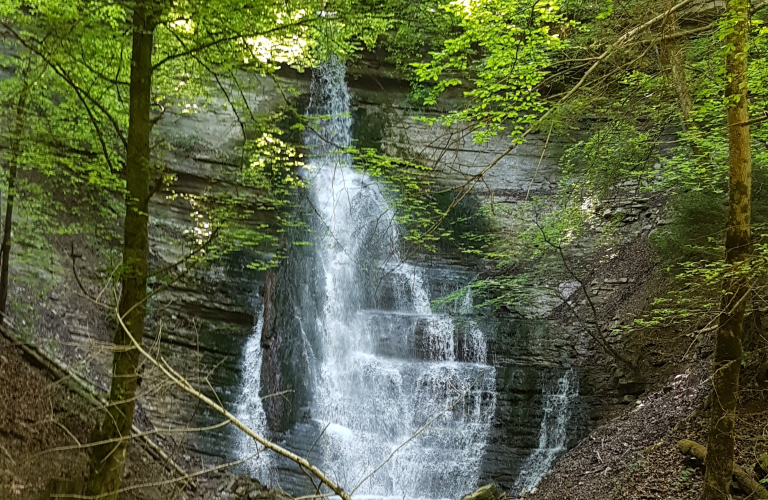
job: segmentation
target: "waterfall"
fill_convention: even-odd
[[[318,345],[309,415],[322,431],[317,443],[324,470],[350,492],[360,485],[354,494],[402,498],[457,498],[477,486],[481,463],[496,404],[494,367],[487,365],[485,337],[475,321],[459,323],[450,315],[432,311],[428,268],[402,259],[399,248],[401,233],[383,190],[375,180],[353,168],[351,156],[339,151],[352,143],[349,100],[344,64],[333,58],[314,71],[308,115],[322,117],[306,131],[304,140],[312,155],[303,176],[309,185],[308,201],[315,216],[311,221],[315,269],[295,269],[294,279],[319,278],[322,288],[317,318],[301,317],[301,322],[314,322]],[[457,337],[471,340],[462,342],[470,359],[458,352]],[[463,305],[464,313],[471,314],[471,295]],[[295,307],[289,314],[304,314]]]
[[[241,369],[242,373],[238,403],[235,413],[241,421],[258,434],[262,436],[266,435],[266,418],[261,398],[259,394],[262,361],[261,344],[261,332],[263,325],[263,303],[259,296],[257,302],[254,306],[257,311],[256,324],[251,335],[248,339],[245,346]],[[263,448],[247,435],[236,429],[235,445],[236,456],[241,459],[253,456],[259,450]],[[249,460],[243,465],[247,472],[255,477],[266,478],[269,473],[270,462],[268,453],[260,453],[257,458]]]
[[[464,333],[463,352],[463,360],[484,363],[487,361],[487,346],[484,335],[478,325],[473,319],[469,319]],[[460,314],[468,316],[473,313],[473,298],[471,288],[467,287],[467,289],[459,310]]]
[[[554,384],[550,381],[544,383],[542,393],[544,415],[540,426],[538,448],[530,455],[521,468],[513,490],[520,492],[526,492],[536,487],[547,472],[555,458],[565,449],[567,442],[567,426],[571,415],[572,409],[578,395],[578,382],[575,370],[569,368]]]

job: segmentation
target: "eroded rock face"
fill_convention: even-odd
[[[263,325],[261,333],[262,362],[261,373],[261,386],[265,395],[272,394],[280,391],[282,387],[288,387],[294,385],[287,383],[283,380],[283,375],[287,370],[282,370],[281,361],[282,341],[284,337],[276,328],[276,274],[275,270],[269,270],[266,275],[263,290],[264,305],[263,314]],[[272,429],[278,431],[287,429],[291,423],[291,411],[285,399],[279,398],[269,398],[263,403],[269,424]]]
[[[307,273],[305,279],[281,280],[285,273],[314,268],[313,253],[289,247],[287,260],[276,270],[261,274],[247,270],[248,254],[238,255],[193,275],[160,296],[157,302],[170,304],[153,315],[154,324],[164,323],[161,352],[191,377],[216,369],[207,379],[227,407],[236,406],[242,371],[241,358],[248,335],[261,334],[261,396],[282,395],[263,399],[267,421],[275,439],[305,443],[308,452],[319,429],[312,432],[308,406],[312,396],[312,363],[308,360],[307,349],[321,356],[315,325],[297,318],[308,318],[322,306],[323,284]],[[533,313],[520,310],[504,317],[480,311],[473,319],[486,334],[488,342],[486,359],[496,368],[497,405],[481,468],[481,481],[493,480],[506,490],[513,488],[519,469],[539,444],[543,412],[542,388],[577,363],[578,356],[569,333],[554,322],[524,319]],[[459,185],[508,148],[501,136],[482,146],[473,145],[470,137],[444,134],[410,118],[411,113],[399,105],[407,96],[399,88],[382,100],[380,91],[353,88],[353,134],[362,136],[360,146],[373,146],[441,168],[435,179],[445,185]],[[237,191],[259,196],[239,186],[236,150],[240,135],[229,114],[204,111],[172,120],[172,138],[181,146],[168,163],[177,176],[176,191],[192,193]],[[533,138],[489,172],[488,185],[493,186],[497,202],[515,203],[522,198],[552,193],[556,185],[556,161],[564,143],[551,140],[537,172],[544,141]],[[189,223],[189,207],[183,201],[160,198],[153,208],[153,249],[158,267],[179,258],[178,239]],[[158,426],[187,424],[206,425],[217,422],[217,417],[176,390],[151,396],[147,401],[148,411]],[[477,273],[474,262],[448,256],[432,264],[427,284],[434,298],[468,284]],[[418,359],[425,350],[418,318],[392,318],[392,334],[377,348],[381,353]],[[195,438],[194,446],[204,454],[231,460],[234,446],[230,432],[219,431]],[[567,424],[570,441],[577,441],[586,425],[582,400]],[[462,335],[455,338],[457,360],[473,359],[472,347]],[[302,494],[306,488],[304,476],[292,475],[282,482]],[[251,331],[263,301],[263,326],[261,332]],[[379,302],[385,305],[387,292],[384,285]],[[303,314],[289,314],[288,307],[298,307]],[[413,331],[413,337],[402,338],[401,330]],[[481,198],[489,194],[481,188],[478,193]]]
[[[279,269],[265,273],[249,270],[248,265],[260,256],[243,250],[192,272],[153,298],[147,341],[198,387],[216,395],[227,409],[238,406],[246,340],[253,335],[261,336],[261,396],[290,391],[263,401],[272,437],[280,440],[291,434],[308,452],[321,429],[312,423],[307,408],[312,397],[310,364],[297,333],[302,327],[314,351],[320,350],[313,324],[297,324],[296,315],[277,313],[293,303],[309,317],[319,308],[324,286],[313,277],[294,281],[290,287],[277,287],[282,272],[313,268],[312,253],[290,248],[288,258]],[[578,369],[579,391],[567,423],[567,448],[582,438],[594,417],[595,393],[615,385],[610,374],[581,367],[592,351],[586,334],[566,321],[547,319],[558,304],[543,298],[532,307],[522,307],[504,314],[477,311],[472,319],[487,336],[487,362],[496,368],[496,406],[482,464],[480,482],[494,481],[502,490],[513,491],[520,469],[539,446],[541,427],[546,415],[543,387],[561,378],[571,366]],[[173,147],[165,158],[168,171],[178,177],[170,189],[154,197],[150,208],[152,268],[161,269],[178,262],[185,254],[184,231],[191,228],[193,207],[181,197],[169,198],[171,191],[192,195],[212,193],[250,197],[258,208],[259,192],[243,186],[240,169],[241,131],[232,112],[214,105],[197,113],[171,115],[157,125]],[[459,185],[505,151],[509,145],[499,136],[482,146],[473,145],[470,137],[441,132],[411,118],[404,89],[356,88],[352,79],[353,135],[365,146],[405,156],[439,168],[435,180],[445,185]],[[543,196],[553,193],[557,183],[557,159],[568,140],[552,138],[542,159],[544,139],[534,137],[498,162],[485,179],[494,189],[495,202],[514,204],[530,196]],[[220,422],[221,418],[177,389],[165,389],[149,393],[141,402],[157,428],[203,426]],[[378,353],[418,359],[425,351],[423,318],[390,318],[391,335],[382,338]],[[435,298],[463,286],[477,275],[479,263],[444,254],[432,264],[427,285]],[[622,214],[622,224],[633,224],[648,232],[659,216],[659,207],[642,199],[618,199],[599,207],[606,219]],[[235,444],[230,431],[224,428],[187,438],[194,449],[219,461],[232,460]],[[609,303],[635,284],[630,277],[616,275],[615,281],[591,284],[598,301]],[[267,81],[253,97],[254,109],[266,110],[275,103],[275,91]],[[455,339],[457,361],[477,358],[464,336]],[[305,493],[306,479],[294,474],[293,491]],[[269,222],[270,214],[256,211],[253,223]],[[263,305],[263,327],[258,333],[253,330]],[[478,185],[477,196],[484,200],[488,194],[485,185]],[[294,81],[293,85],[306,90],[306,82]],[[415,334],[407,338],[398,334],[405,329]],[[313,301],[297,300],[298,296],[319,298]],[[289,470],[291,465],[280,464],[278,468]],[[370,321],[384,321],[372,315]],[[467,485],[467,492],[478,485]]]
[[[493,430],[487,445],[481,480],[494,482],[507,492],[520,493],[516,483],[521,470],[525,467],[528,460],[540,446],[543,420],[547,417],[545,400],[547,391],[555,390],[559,380],[564,376],[569,367],[578,367],[578,354],[574,346],[579,341],[561,323],[549,320],[530,320],[510,318],[500,319],[493,344],[490,348],[494,353],[497,377],[497,406]],[[589,423],[586,402],[580,382],[582,376],[578,370],[574,375],[574,396],[566,408],[558,408],[554,411],[568,411],[567,419],[562,423],[566,438],[562,444],[564,450],[576,444],[585,434]],[[556,422],[549,421],[545,432],[555,433]]]
[[[311,385],[313,378],[310,372],[313,367],[310,359],[317,346],[316,323],[302,321],[302,317],[316,317],[323,291],[321,283],[307,270],[312,269],[312,255],[303,248],[296,247],[288,251],[288,257],[276,271],[268,271],[264,286],[264,324],[261,334],[262,360],[260,393],[263,399],[268,427],[275,432],[285,432],[306,417],[307,407],[311,397]],[[291,273],[293,268],[303,270],[298,278],[293,280],[284,279],[287,273]],[[306,345],[305,339],[310,339],[315,347]],[[294,312],[293,308],[299,309],[302,313]]]

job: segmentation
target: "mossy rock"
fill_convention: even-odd
[[[475,491],[463,497],[462,496],[462,500],[497,500],[500,496],[499,492],[495,484],[491,483],[486,485],[479,488]]]

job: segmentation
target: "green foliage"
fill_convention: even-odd
[[[382,183],[389,203],[395,213],[395,220],[404,232],[403,238],[410,246],[409,254],[420,249],[430,252],[436,251],[436,245],[442,238],[453,239],[453,231],[445,222],[446,212],[441,210],[431,192],[434,185],[429,176],[431,168],[411,162],[379,154],[375,150],[368,148],[351,148],[346,151],[352,155],[355,167]]]
[[[763,242],[768,235],[761,235],[761,242],[755,245],[751,263],[735,266],[729,265],[722,261],[711,261],[688,262],[681,264],[682,272],[675,275],[675,280],[680,286],[671,291],[666,297],[656,299],[653,303],[653,309],[644,316],[635,320],[636,324],[644,327],[669,326],[684,324],[692,324],[702,326],[710,326],[717,320],[723,298],[730,294],[722,289],[723,281],[744,277],[750,285],[752,297],[762,300],[767,283],[766,265],[768,261],[768,244]]]
[[[305,186],[297,174],[298,169],[304,166],[302,159],[303,155],[297,151],[297,146],[283,140],[284,131],[272,124],[280,120],[280,115],[274,114],[270,116],[261,117],[253,122],[249,131],[252,138],[246,140],[243,149],[248,156],[248,162],[244,167],[242,177],[243,183],[247,186],[256,188],[265,193],[264,206],[270,205],[274,208],[280,207],[288,202],[288,197],[294,189]]]
[[[691,68],[691,85],[695,103],[693,117],[696,127],[680,135],[685,145],[677,149],[675,156],[665,168],[662,189],[678,191],[699,191],[716,195],[723,194],[727,190],[728,158],[727,128],[725,124],[727,103],[724,94],[726,83],[725,67],[720,63],[729,49],[721,43],[733,23],[723,20],[719,32],[693,39],[688,45],[687,62]],[[750,39],[749,85],[750,89],[750,116],[761,117],[768,104],[768,58],[768,29],[762,27],[762,21],[755,18]],[[768,166],[768,128],[758,125],[751,127],[753,150],[753,168],[757,175],[763,175]],[[696,146],[699,156],[691,155],[690,145]]]
[[[752,227],[755,235],[751,268],[734,270],[725,265],[723,253],[726,216],[728,162],[728,145],[725,112],[728,104],[724,97],[726,74],[721,61],[729,48],[721,43],[732,24],[724,19],[717,33],[696,38],[688,44],[687,61],[691,68],[689,75],[695,104],[693,115],[696,126],[681,134],[683,145],[675,150],[675,155],[664,167],[659,187],[671,193],[668,212],[671,223],[660,228],[652,238],[675,279],[670,294],[658,300],[652,313],[638,321],[641,326],[675,325],[713,321],[720,308],[722,283],[725,278],[741,273],[747,273],[752,289],[751,298],[762,300],[765,278],[763,270],[765,257],[764,233],[768,218],[768,202],[764,188],[768,167],[767,128],[761,123],[751,126],[753,171]],[[768,103],[765,87],[767,80],[768,30],[762,27],[762,21],[753,19],[750,47],[749,79],[751,116],[760,117]]]
[[[590,198],[597,200],[604,198],[619,184],[632,180],[639,185],[648,185],[654,173],[653,166],[658,160],[658,146],[651,135],[653,131],[642,131],[636,126],[621,120],[606,122],[594,125],[594,131],[587,140],[578,142],[567,149],[561,160],[561,166],[564,177],[560,194],[575,197],[574,203],[583,203]]]
[[[432,60],[422,63],[414,63],[415,72],[420,82],[431,87],[423,98],[426,105],[435,105],[439,96],[452,87],[465,87],[464,96],[468,106],[445,114],[441,121],[447,126],[461,122],[472,123],[476,142],[482,142],[501,131],[506,131],[516,142],[526,125],[533,123],[546,108],[538,88],[547,74],[546,68],[552,61],[552,54],[566,45],[556,30],[558,26],[571,25],[561,15],[556,1],[537,2],[532,7],[529,3],[506,0],[469,0],[447,4],[443,9],[456,19],[461,29],[460,34],[445,41],[442,49],[431,53]]]
[[[713,261],[721,258],[726,218],[725,196],[692,191],[680,193],[670,199],[666,208],[671,223],[660,228],[655,232],[651,239],[667,265],[673,265],[679,262],[704,260]]]
[[[167,152],[175,149],[163,134],[153,131],[151,176],[154,190],[165,184],[172,200],[181,197],[189,202],[191,216],[185,244],[194,259],[212,260],[234,250],[251,247],[267,253],[274,248],[282,226],[296,224],[284,215],[293,191],[302,184],[295,171],[302,165],[300,154],[282,126],[285,113],[254,114],[248,95],[257,79],[249,75],[269,75],[287,64],[301,71],[333,53],[348,57],[363,47],[370,47],[392,26],[391,15],[377,6],[345,0],[334,2],[267,2],[247,3],[218,0],[211,2],[155,2],[158,23],[154,38],[151,106],[153,118],[161,121],[168,110],[182,114],[195,113],[217,103],[222,95],[237,116],[246,139],[242,149],[239,184],[249,188],[242,194],[227,197],[207,191],[201,194],[177,193],[172,186],[175,176],[165,171]],[[29,95],[21,140],[20,166],[36,180],[20,186],[27,196],[17,219],[38,221],[34,232],[18,227],[18,243],[41,248],[54,234],[89,235],[98,243],[115,236],[115,223],[125,209],[115,202],[123,195],[124,183],[122,177],[128,122],[132,5],[78,0],[21,2],[0,0],[0,21],[15,45],[2,63],[5,69],[16,73],[16,77],[0,81],[0,94],[8,123],[12,123],[13,103],[25,88]],[[56,227],[54,221],[69,220],[66,226]]]
[[[428,53],[439,49],[442,45],[459,27],[459,19],[452,15],[446,15],[446,9],[451,3],[443,0],[431,1],[387,0],[383,7],[384,11],[391,13],[392,21],[392,27],[383,39],[382,44],[399,71],[407,78],[416,79],[413,63],[423,62],[430,57]]]
[[[48,63],[17,44],[7,42],[10,53],[18,55],[2,59],[3,70],[15,76],[0,80],[0,115],[4,124],[1,130],[3,146],[0,156],[5,165],[14,160],[18,166],[13,233],[13,265],[18,269],[32,270],[38,268],[51,271],[59,266],[57,253],[51,244],[51,239],[63,235],[76,235],[91,241],[108,242],[114,235],[115,206],[113,193],[121,193],[123,182],[115,165],[108,162],[87,110],[71,87],[63,82]],[[18,153],[14,154],[9,147],[13,143],[18,143]],[[116,152],[107,146],[106,152],[114,159]],[[17,275],[18,280],[28,279]]]

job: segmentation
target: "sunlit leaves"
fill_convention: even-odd
[[[653,166],[658,160],[657,145],[650,133],[642,130],[626,122],[618,121],[595,125],[593,132],[587,140],[578,142],[567,149],[561,160],[562,171],[564,175],[561,191],[561,197],[566,193],[577,195],[577,203],[588,197],[604,198],[618,183],[633,180],[639,185],[649,187],[655,173]]]
[[[169,155],[179,153],[179,147],[156,129],[151,136],[150,189],[164,187],[172,191],[171,197],[184,198],[192,209],[187,244],[202,246],[207,259],[239,248],[274,245],[281,226],[294,223],[280,214],[254,225],[261,212],[279,212],[289,206],[293,189],[303,186],[296,172],[302,165],[301,157],[278,123],[285,118],[276,105],[260,108],[253,90],[260,80],[252,74],[267,76],[286,64],[303,71],[331,53],[347,55],[364,46],[371,47],[391,26],[391,19],[372,7],[347,0],[327,2],[216,0],[201,2],[184,0],[175,2],[153,2],[154,30],[151,119],[162,122],[170,116],[192,115],[215,105],[235,114],[243,139],[239,184],[248,194],[227,197],[173,193],[173,176],[163,170]],[[106,200],[120,199],[123,188],[122,172],[128,128],[132,3],[86,0],[28,0],[24,2],[0,1],[0,21],[20,43],[13,50],[28,57],[35,67],[30,77],[0,81],[0,96],[9,111],[21,85],[31,85],[30,112],[21,139],[21,168],[42,172],[52,184],[63,186],[61,195],[107,209],[108,222],[93,222],[100,229],[114,231],[113,220],[123,211]],[[12,56],[9,68],[18,68],[18,62]]]
[[[465,108],[447,113],[443,118],[444,125],[450,125],[459,122],[471,122],[477,125],[474,137],[477,142],[483,142],[502,130],[514,137],[521,132],[525,125],[532,123],[546,108],[538,87],[547,74],[547,68],[554,52],[565,44],[551,26],[570,24],[559,14],[557,3],[553,0],[538,2],[532,5],[512,0],[463,0],[450,3],[443,8],[458,20],[461,32],[458,36],[446,40],[442,49],[431,53],[432,61],[414,64],[416,76],[431,89],[423,98],[426,105],[435,105],[440,96],[451,87],[461,87],[468,104]]]

